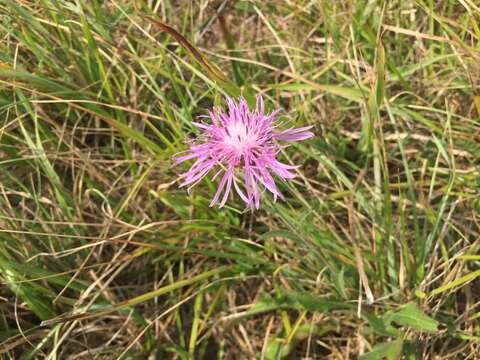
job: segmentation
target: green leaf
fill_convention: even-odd
[[[327,312],[334,309],[351,309],[356,307],[344,302],[332,300],[325,298],[320,297],[306,292],[290,292],[285,294],[283,299],[287,302],[298,308],[310,311],[319,312]]]
[[[271,360],[282,359],[288,357],[296,347],[299,342],[306,339],[311,336],[315,336],[320,337],[325,334],[336,329],[336,327],[332,324],[326,324],[323,326],[318,326],[310,324],[303,324],[297,330],[291,342],[287,343],[284,338],[284,332],[268,341],[264,357],[265,360]]]
[[[281,359],[288,355],[291,350],[291,346],[283,343],[282,339],[274,338],[268,342],[264,355],[264,359],[267,360],[274,360]]]
[[[259,240],[265,240],[277,237],[281,237],[284,238],[297,242],[301,241],[301,237],[289,231],[285,230],[273,230],[268,232],[267,232],[258,237]]]
[[[371,352],[368,353],[359,357],[360,360],[381,360],[386,358],[388,360],[395,360],[400,358],[401,353],[403,345],[403,341],[400,339],[398,339],[393,341],[376,345]]]
[[[376,104],[378,109],[383,101],[385,89],[385,49],[381,40],[380,41],[377,50],[377,72],[376,95]]]
[[[445,284],[433,290],[430,294],[433,295],[437,295],[448,290],[457,286],[459,286],[467,282],[469,282],[480,276],[480,270],[479,270],[472,272],[465,275],[451,282]]]
[[[282,307],[280,303],[274,299],[268,294],[263,294],[260,299],[260,300],[250,307],[248,311],[246,312],[246,316],[250,316],[259,314],[275,310]]]
[[[373,314],[363,314],[364,318],[369,322],[367,323],[371,326],[371,330],[377,334],[385,336],[399,336],[401,335],[400,331],[392,326],[389,321],[386,321],[386,319],[378,317]]]
[[[362,91],[356,88],[351,88],[335,85],[329,85],[312,83],[308,82],[309,83],[292,83],[286,84],[274,85],[271,87],[278,90],[295,92],[302,91],[320,91],[339,96],[344,98],[350,100],[357,102],[363,102]]]
[[[438,329],[438,322],[425,314],[424,314],[422,310],[418,308],[416,304],[411,303],[391,315],[390,321],[392,321],[400,325],[407,326],[420,331],[431,332],[436,332]]]

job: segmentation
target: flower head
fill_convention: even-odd
[[[282,131],[276,131],[279,124],[276,118],[281,109],[266,114],[262,97],[258,95],[255,109],[251,110],[243,96],[237,101],[227,98],[228,111],[224,112],[217,108],[209,111],[209,115],[203,117],[210,118],[211,123],[196,122],[192,123],[200,129],[201,133],[196,139],[189,141],[190,149],[174,156],[175,164],[191,159],[195,160],[191,168],[179,176],[182,180],[180,187],[188,186],[190,189],[214,169],[218,169],[211,180],[221,177],[218,188],[209,206],[215,205],[223,194],[219,207],[223,207],[227,200],[233,185],[240,198],[250,206],[259,209],[262,186],[273,194],[274,200],[283,196],[277,189],[272,173],[283,180],[293,179],[296,175],[291,171],[299,167],[285,164],[278,161],[276,156],[285,145],[279,145],[280,141],[290,142],[302,140],[312,137],[313,133],[308,130],[312,127],[292,128]],[[239,179],[243,179],[243,191],[238,183]]]

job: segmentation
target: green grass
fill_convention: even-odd
[[[364,1],[240,1],[236,2],[0,0],[0,314],[0,355],[6,359],[358,359],[423,359],[478,358],[480,354],[479,302],[480,168],[480,10],[475,1]],[[225,95],[244,94],[250,102],[258,91],[266,97],[268,109],[283,106],[295,126],[314,125],[316,137],[289,148],[281,155],[284,161],[303,165],[296,180],[280,186],[287,200],[275,203],[266,195],[261,211],[251,212],[234,196],[223,210],[207,207],[217,184],[208,180],[196,186],[190,195],[178,188],[177,177],[189,164],[172,168],[171,155],[186,149],[184,141],[196,132],[191,122],[213,105],[221,105]]]

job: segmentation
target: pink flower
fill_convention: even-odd
[[[278,143],[280,141],[292,142],[306,139],[315,135],[308,130],[313,126],[277,131],[278,123],[277,118],[280,108],[266,115],[262,97],[258,95],[255,110],[250,110],[245,99],[241,96],[238,103],[227,97],[228,111],[224,113],[221,109],[215,108],[209,112],[209,116],[202,116],[211,119],[211,124],[194,122],[193,124],[200,129],[201,133],[195,140],[189,141],[190,149],[174,156],[174,165],[187,160],[196,159],[188,171],[180,175],[182,182],[179,187],[189,186],[189,190],[206,176],[213,168],[218,169],[212,178],[213,180],[222,175],[218,188],[209,206],[215,205],[223,194],[219,207],[223,207],[227,200],[233,185],[240,198],[247,203],[249,207],[258,209],[260,205],[261,186],[272,193],[275,201],[277,197],[284,198],[277,189],[272,173],[283,180],[293,179],[296,175],[291,171],[299,167],[285,164],[278,161],[277,156],[281,148],[287,147]],[[244,182],[242,190],[238,182],[242,177]]]

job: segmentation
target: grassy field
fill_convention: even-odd
[[[480,4],[474,0],[316,0],[220,1],[155,0],[0,0],[0,357],[6,359],[364,359],[480,359],[480,23]],[[283,162],[301,165],[296,180],[278,183],[286,199],[275,203],[266,193],[260,210],[248,210],[238,196],[232,196],[223,209],[208,207],[219,181],[204,180],[189,193],[179,186],[178,177],[191,163],[172,167],[172,156],[188,148],[185,141],[199,132],[192,123],[214,105],[223,107],[225,96],[252,98],[262,93],[269,111],[280,106],[292,127],[314,125],[315,138],[293,144],[279,155]]]

